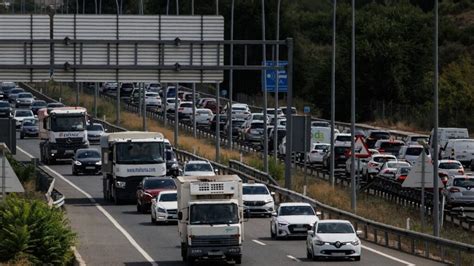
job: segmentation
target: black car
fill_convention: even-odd
[[[51,102],[53,103],[48,103],[47,106],[47,112],[50,113],[50,111],[54,108],[66,107],[65,106],[63,103],[57,102]]]
[[[72,175],[78,175],[79,173],[83,173],[100,174],[101,170],[101,155],[99,151],[95,149],[91,148],[85,149],[78,149],[72,159]]]
[[[180,175],[180,170],[176,155],[174,151],[170,150],[165,150],[166,156],[166,175],[168,176],[172,176],[176,177],[176,176]]]
[[[0,117],[7,117],[11,116],[12,112],[12,109],[9,102],[7,101],[0,101]]]
[[[227,122],[227,116],[225,114],[221,114],[220,117],[220,130],[223,134],[223,131]],[[214,115],[214,116],[210,123],[210,129],[213,133],[216,129],[216,125],[217,115]]]
[[[351,148],[350,145],[338,144],[337,143],[334,147],[334,158],[335,162],[334,169],[339,169],[344,168]],[[323,160],[323,167],[327,169],[331,168],[330,167],[330,160],[331,156],[330,152],[328,152],[324,155]]]
[[[32,103],[31,108],[31,109],[36,116],[37,114],[39,109],[45,108],[47,107],[47,103],[45,101],[41,100],[36,100]]]

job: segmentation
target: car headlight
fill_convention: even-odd
[[[278,226],[280,227],[284,227],[288,225],[288,223],[284,222],[278,222]]]
[[[160,207],[156,210],[161,213],[166,213],[167,212],[166,209],[164,209]]]
[[[360,244],[360,241],[358,240],[357,240],[350,242],[352,244],[350,245],[357,246]]]
[[[74,161],[74,164],[78,166],[82,165],[83,164],[79,161]]]
[[[265,204],[267,204],[273,202],[273,199],[268,199],[264,200]]]
[[[98,161],[94,164],[99,165],[103,164],[102,163],[101,161]]]
[[[318,239],[314,239],[316,240],[313,240],[313,244],[316,245],[321,246],[325,244],[325,242]]]
[[[175,163],[170,167],[174,169],[175,169],[179,167],[177,163]]]
[[[126,186],[126,182],[124,181],[116,181],[115,184],[117,188],[125,188]]]

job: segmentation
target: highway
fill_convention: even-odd
[[[72,176],[70,160],[62,163],[46,167],[48,171],[56,177],[55,188],[62,192],[66,197],[66,205],[67,215],[74,230],[78,235],[77,249],[87,265],[184,265],[181,259],[177,225],[164,225],[156,226],[151,223],[149,214],[137,214],[135,204],[115,206],[102,200],[102,176]],[[369,243],[363,242],[363,251],[361,261],[337,261],[311,262],[306,259],[305,244],[304,239],[288,240],[271,240],[269,232],[269,218],[251,218],[245,224],[245,241],[243,247],[243,265],[298,265],[302,263],[309,263],[335,265],[443,265],[436,262],[388,249]],[[39,139],[26,139],[22,140],[18,138],[17,143],[18,147],[17,158],[21,160],[29,160],[33,157],[39,157]],[[208,261],[197,265],[209,265]]]

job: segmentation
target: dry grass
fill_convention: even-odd
[[[395,123],[388,120],[385,120],[380,119],[370,122],[365,122],[366,124],[377,127],[385,128],[389,128],[395,130],[418,133],[423,134],[429,134],[429,132],[424,131],[419,129],[419,128],[412,124],[407,124],[409,123],[401,121],[395,122]]]

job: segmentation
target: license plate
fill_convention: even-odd
[[[347,254],[340,252],[336,252],[331,254],[334,256],[344,256]]]
[[[210,256],[222,256],[223,254],[223,252],[221,251],[209,251],[208,254]]]
[[[86,166],[85,169],[89,170],[93,170],[96,168],[93,166]]]
[[[305,228],[294,228],[294,231],[307,231],[307,229]]]
[[[65,153],[74,153],[74,150],[65,150]]]

